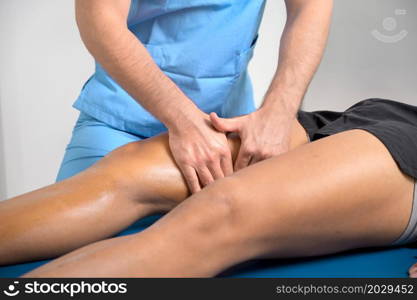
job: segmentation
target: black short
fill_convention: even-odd
[[[307,132],[311,141],[347,130],[356,129],[363,129],[375,135],[387,148],[401,170],[408,175],[417,178],[417,107],[410,105],[390,100],[382,99],[368,99],[359,102],[349,108],[345,112],[325,111],[317,111],[311,112],[299,111],[298,115],[298,119]]]

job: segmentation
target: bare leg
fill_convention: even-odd
[[[332,253],[354,248],[388,245],[401,235],[408,221],[412,204],[413,180],[400,171],[387,150],[377,138],[362,130],[351,130],[304,145],[277,157],[264,161],[240,171],[229,177],[215,182],[200,193],[193,195],[144,232],[134,235],[102,241],[77,250],[31,272],[27,276],[185,276],[212,276],[235,264],[252,258],[310,256]]]
[[[86,171],[64,181],[12,199],[0,202],[0,264],[7,264],[28,260],[39,259],[57,256],[87,244],[113,235],[131,224],[137,219],[154,213],[169,211],[189,195],[188,191],[181,175],[174,162],[169,150],[167,134],[143,141],[131,143],[115,150]],[[305,133],[299,123],[295,121],[291,148],[306,142]],[[229,139],[231,149],[235,155],[240,142],[236,139]]]

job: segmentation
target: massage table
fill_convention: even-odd
[[[407,271],[410,266],[417,262],[417,245],[392,248],[376,248],[361,250],[350,251],[342,253],[317,257],[307,258],[277,259],[259,260],[247,262],[234,267],[220,274],[219,277],[263,277],[286,278],[313,277],[317,278],[330,277],[368,277],[390,278],[408,277]],[[4,266],[0,266],[0,277],[17,277],[46,263],[51,260],[44,260],[40,261]],[[131,234],[139,232],[149,226],[161,216],[151,216],[138,221],[122,232],[117,235],[118,236]]]

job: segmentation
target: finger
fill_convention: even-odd
[[[282,150],[278,152],[273,150],[271,151],[265,151],[264,149],[264,152],[259,154],[254,154],[251,159],[250,164],[251,165],[256,163],[270,158],[286,152],[286,150],[284,151]]]
[[[237,171],[246,167],[249,165],[251,159],[251,155],[242,149],[242,146],[241,149],[239,151],[234,167],[235,171]]]
[[[258,155],[259,156],[255,155],[253,156],[252,156],[250,161],[248,165],[251,165],[264,160],[267,158],[263,157],[262,157]]]
[[[223,171],[224,176],[228,176],[232,174],[233,174],[233,164],[232,157],[231,153],[226,154],[228,155],[222,157],[220,161],[221,167]]]
[[[257,155],[253,155],[249,164],[250,165],[254,164],[261,161],[265,160],[273,156],[274,155],[259,154]]]
[[[204,187],[215,181],[214,180],[213,177],[209,170],[206,166],[196,169],[200,182],[202,187]]]
[[[215,162],[214,162],[208,165],[208,168],[211,173],[214,180],[216,180],[224,177],[225,176],[221,167],[221,165],[220,160]]]
[[[182,167],[181,170],[186,182],[191,194],[193,194],[200,191],[201,189],[198,177],[196,172],[193,167],[185,166],[187,167]]]
[[[239,131],[240,127],[240,119],[238,118],[232,118],[228,119],[224,118],[220,118],[214,111],[210,115],[210,119],[215,129],[221,132],[234,132]]]

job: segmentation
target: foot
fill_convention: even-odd
[[[414,265],[410,267],[409,272],[409,277],[412,278],[417,278],[417,263],[415,264]]]

